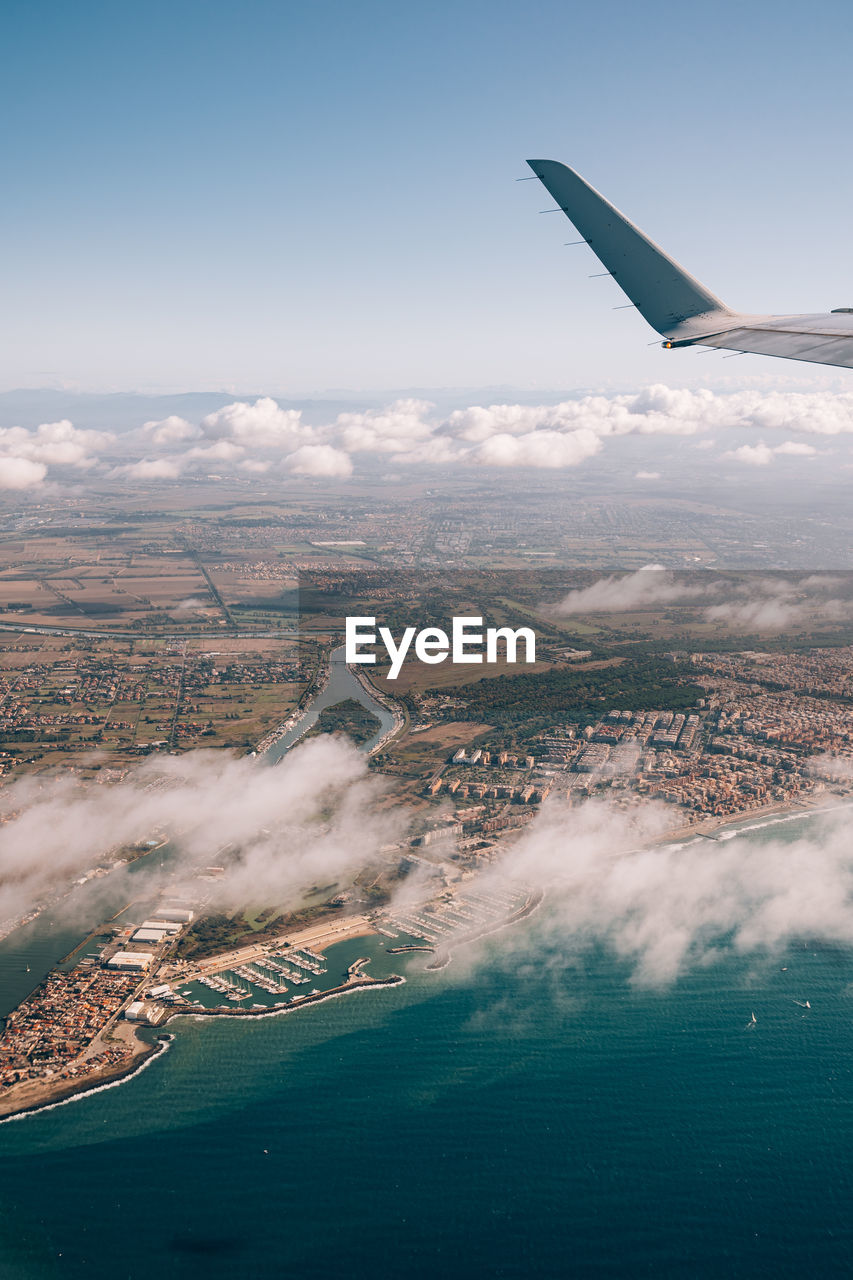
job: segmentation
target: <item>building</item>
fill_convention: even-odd
[[[124,1016],[128,1021],[146,1023],[150,1025],[156,1025],[163,1018],[163,1011],[161,1007],[148,1004],[142,1001],[133,1001],[126,1010]]]
[[[142,972],[150,966],[153,958],[152,954],[148,952],[138,952],[119,950],[106,962],[108,967],[121,970]]]
[[[167,935],[165,929],[159,929],[140,927],[132,934],[132,942],[139,944],[160,944]]]

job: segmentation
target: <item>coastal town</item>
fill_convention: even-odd
[[[252,1017],[279,1015],[360,990],[394,987],[406,979],[390,971],[377,976],[365,971],[376,951],[354,958],[339,972],[323,952],[349,941],[375,937],[389,957],[421,952],[434,953],[431,969],[447,965],[455,947],[517,922],[537,906],[542,896],[529,889],[483,891],[468,885],[463,893],[451,891],[446,878],[444,891],[433,901],[399,906],[391,912],[347,916],[264,941],[255,941],[199,962],[180,958],[180,938],[193,922],[192,908],[159,903],[158,918],[138,925],[119,924],[70,965],[53,971],[8,1017],[0,1041],[0,1118],[49,1105],[120,1079],[141,1068],[167,1046],[170,1037],[155,1032],[175,1016]]]
[[[365,973],[370,956],[356,957],[339,972],[331,971],[328,950],[352,938],[386,939],[385,953],[437,952],[431,967],[443,967],[456,945],[522,918],[539,899],[531,885],[481,891],[477,872],[496,863],[544,804],[574,806],[594,797],[628,813],[652,800],[670,807],[672,831],[704,831],[754,814],[803,811],[847,794],[853,769],[852,648],[837,647],[787,653],[671,653],[666,660],[678,666],[692,703],[683,709],[610,707],[595,717],[566,718],[543,729],[497,734],[482,726],[472,735],[465,730],[465,698],[428,691],[407,699],[405,716],[398,716],[372,755],[415,801],[409,835],[381,851],[368,881],[336,887],[315,922],[276,931],[276,920],[224,934],[237,941],[199,951],[188,945],[206,920],[211,885],[225,868],[201,867],[195,890],[123,911],[48,975],[7,1017],[0,1041],[0,1114],[12,1114],[124,1076],[164,1048],[160,1030],[175,1016],[270,1016],[352,990],[402,981],[401,975]],[[422,744],[442,723],[446,730],[425,771],[422,745],[406,778],[400,767],[407,744]],[[391,707],[387,685],[380,691],[360,672],[360,690],[366,706]],[[422,886],[415,899],[395,890],[414,869]],[[328,687],[328,672],[318,672],[315,697]],[[142,857],[158,843],[154,838],[135,853]],[[261,678],[278,675],[266,665]],[[279,739],[268,733],[268,750]]]
[[[595,582],[606,535],[635,538],[640,565],[655,557],[659,535],[679,542],[678,564],[707,566],[745,541],[703,508],[714,546],[686,532],[685,512],[599,502],[566,514],[559,493],[508,513],[481,496],[435,507],[422,496],[377,513],[367,496],[342,498],[338,512],[310,499],[287,510],[236,491],[230,506],[195,494],[188,515],[138,510],[128,521],[119,491],[107,510],[63,505],[13,513],[0,528],[9,550],[0,589],[0,834],[58,777],[71,796],[104,795],[129,783],[153,800],[145,826],[130,842],[95,841],[71,872],[56,875],[29,897],[11,892],[0,912],[0,939],[14,957],[0,1047],[0,1114],[11,1114],[123,1078],[165,1050],[174,1018],[280,1016],[346,993],[397,984],[414,962],[439,970],[465,942],[522,920],[542,900],[540,887],[494,879],[538,815],[598,802],[629,819],[656,805],[662,838],[705,834],[752,816],[816,811],[845,800],[853,773],[853,637],[843,619],[817,631],[807,616],[788,633],[740,638],[724,625],[708,625],[701,600],[682,608],[561,617],[554,602]],[[258,769],[274,767],[309,736],[347,734],[395,827],[354,869],[294,888],[288,901],[224,902],[220,889],[242,857],[239,843],[213,840],[174,878],[170,859],[188,833],[160,818],[171,757],[209,749]],[[387,664],[345,665],[344,617],[371,615],[400,635],[410,622],[427,628],[476,610],[489,625],[536,628],[536,663],[432,667],[409,659],[389,682]],[[52,918],[68,920],[89,891],[111,906],[90,909],[76,944],[47,964],[17,950],[19,939],[49,934]],[[584,557],[584,569],[550,572],[557,529],[563,553]],[[137,869],[153,884],[156,894],[127,894]],[[750,580],[735,576],[720,586],[740,599]],[[786,588],[807,600],[810,578]],[[693,574],[686,575],[687,601],[696,595]]]
[[[787,655],[761,653],[676,655],[697,687],[695,709],[682,711],[648,708],[633,710],[613,708],[590,723],[564,721],[518,741],[513,749],[492,742],[485,732],[465,741],[435,771],[422,790],[432,800],[466,801],[467,808],[456,813],[458,830],[474,836],[528,821],[517,809],[534,809],[551,795],[573,804],[592,795],[604,796],[623,809],[654,798],[677,807],[679,825],[737,816],[756,808],[809,801],[844,780],[844,760],[853,778],[853,649],[847,647]]]

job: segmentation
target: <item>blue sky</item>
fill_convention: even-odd
[[[709,6],[471,2],[422,4],[189,0],[131,5],[6,1],[2,38],[3,230],[11,260],[5,290],[3,386],[61,386],[109,390],[229,389],[293,395],[342,388],[464,387],[619,388],[657,381],[694,386],[751,378],[765,385],[846,385],[845,375],[779,361],[660,352],[639,316],[611,310],[623,300],[584,248],[563,248],[570,229],[563,219],[537,216],[551,201],[536,183],[516,184],[528,155],[570,162],[726,301],[749,310],[791,312],[853,304],[850,234],[849,54],[853,17],[845,4],[719,3]]]

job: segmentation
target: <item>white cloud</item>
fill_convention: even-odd
[[[340,478],[352,475],[353,465],[351,459],[345,452],[327,445],[305,445],[298,449],[285,460],[285,467],[291,474],[318,477]]]
[[[196,438],[200,435],[200,429],[179,416],[172,415],[162,420],[146,422],[141,430],[157,444],[165,445],[182,442]]]
[[[823,575],[814,575],[799,581],[750,575],[745,582],[724,584],[733,595],[724,602],[709,606],[705,611],[705,619],[710,622],[720,622],[730,627],[748,631],[775,631],[809,622],[840,622],[850,617],[853,606],[845,601],[833,598],[829,594],[837,585],[837,579]]]
[[[722,457],[750,465],[763,466],[768,465],[776,455],[803,457],[813,457],[819,452],[815,447],[805,442],[787,441],[775,447],[767,446],[763,441],[755,445],[745,444],[735,449],[723,453]]]
[[[221,461],[230,462],[242,458],[245,452],[242,446],[226,439],[221,439],[212,444],[201,446],[195,446],[184,455],[186,460]]]
[[[659,565],[648,565],[633,573],[612,575],[599,579],[587,587],[571,591],[556,605],[551,607],[550,612],[559,616],[596,612],[621,612],[699,597],[715,591],[718,583],[702,575],[699,582],[694,574],[690,583],[680,579]]]
[[[34,431],[19,427],[0,428],[0,455],[24,458],[50,466],[90,467],[114,441],[115,437],[111,433],[75,428],[68,419],[56,422],[41,424]]]
[[[425,418],[434,406],[428,401],[412,399],[394,401],[386,410],[355,413],[345,413],[338,416],[332,432],[342,449],[349,453],[364,452],[405,454],[413,443],[421,441],[430,436],[435,428]]]
[[[560,941],[560,951],[604,945],[631,965],[636,985],[659,986],[673,982],[689,969],[734,954],[776,954],[793,940],[803,937],[848,946],[853,942],[853,848],[850,809],[815,817],[806,834],[793,841],[768,839],[760,842],[742,836],[663,845],[660,838],[673,817],[666,806],[642,805],[629,816],[595,800],[571,808],[558,800],[545,803],[520,840],[508,850],[493,876],[547,889],[548,903],[537,932]],[[533,945],[528,934],[501,935],[506,949]]]
[[[814,456],[819,452],[816,448],[805,442],[787,441],[775,448],[774,453],[782,455],[808,457]]]
[[[661,473],[656,471],[639,470],[635,475],[635,479],[646,480],[657,480],[661,479]]]
[[[300,410],[284,410],[270,397],[261,397],[253,403],[235,402],[205,417],[201,423],[201,432],[208,438],[214,440],[230,440],[248,449],[273,449],[279,451],[289,451],[312,436],[311,429],[302,423]]]
[[[235,758],[225,751],[193,751],[180,756],[156,755],[116,785],[84,787],[68,777],[29,776],[11,783],[0,795],[0,865],[0,917],[29,908],[47,888],[107,857],[117,847],[150,838],[154,832],[165,831],[177,846],[173,870],[190,872],[210,861],[212,850],[232,849],[223,859],[227,873],[216,887],[217,903],[233,909],[250,902],[279,903],[313,883],[328,883],[363,867],[383,843],[399,836],[406,820],[399,810],[378,812],[375,803],[384,790],[383,780],[369,772],[364,756],[339,736],[324,736],[296,748],[274,770],[247,757]],[[134,875],[135,896],[151,890],[145,876],[159,876],[157,867]]]
[[[119,469],[122,474],[134,479],[150,480],[165,479],[176,479],[181,473],[181,468],[178,460],[165,458],[157,459],[143,459]]]
[[[723,458],[754,466],[765,466],[772,462],[774,455],[773,449],[760,442],[755,446],[746,444],[724,453]]]
[[[616,613],[678,603],[699,608],[705,621],[744,630],[778,630],[810,621],[830,623],[845,620],[853,615],[853,604],[832,595],[841,584],[836,576],[821,574],[794,579],[750,573],[742,578],[720,577],[705,570],[674,573],[658,565],[650,565],[632,573],[611,574],[570,592],[556,605],[547,606],[547,612],[555,616],[568,616],[587,613]]]
[[[580,430],[564,434],[553,431],[543,430],[515,436],[506,433],[495,435],[477,446],[467,459],[487,465],[506,467],[518,467],[529,466],[539,468],[556,469],[574,466],[599,452],[602,446],[599,438],[592,431]]]
[[[47,474],[47,468],[45,464],[20,457],[0,457],[0,489],[19,490],[27,489],[36,487],[43,482]]]

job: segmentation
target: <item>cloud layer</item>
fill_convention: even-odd
[[[411,398],[397,400],[382,409],[341,413],[323,425],[308,424],[299,409],[285,409],[269,397],[231,403],[195,423],[175,415],[145,423],[134,435],[118,440],[108,432],[79,430],[66,420],[28,430],[18,427],[0,428],[0,487],[21,488],[37,486],[54,471],[89,469],[97,465],[133,479],[160,481],[190,474],[275,472],[304,477],[339,478],[348,476],[360,459],[388,460],[397,466],[455,466],[552,469],[574,468],[602,452],[611,441],[631,436],[704,437],[696,443],[711,446],[721,432],[758,435],[721,452],[722,459],[762,468],[782,458],[792,467],[822,451],[802,437],[834,438],[853,434],[853,394],[742,391],[728,394],[674,389],[657,384],[632,394],[585,396],[548,405],[493,404],[468,406],[442,416],[429,401]],[[801,437],[767,445],[762,437],[770,431]],[[638,471],[637,478],[657,478],[657,472]]]

